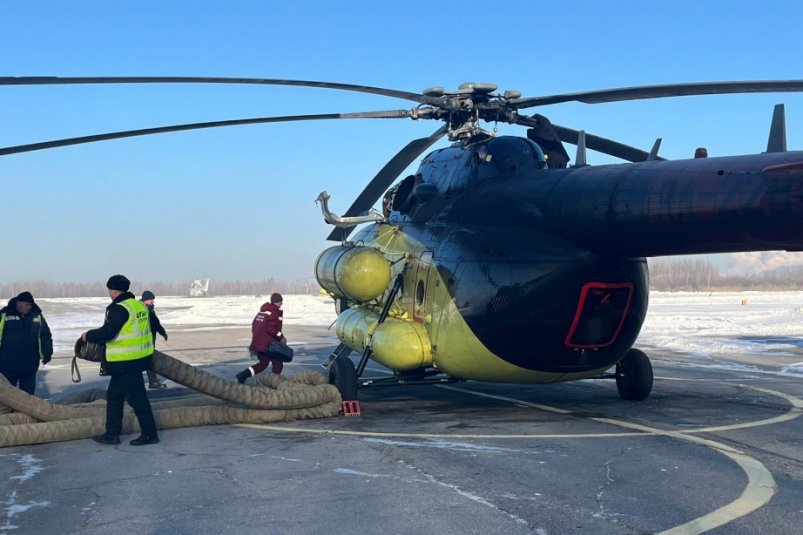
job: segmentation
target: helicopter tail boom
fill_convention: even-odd
[[[621,174],[614,171],[605,178],[591,178],[582,185],[568,175],[565,187],[582,189],[570,202],[561,202],[558,211],[564,216],[550,221],[556,233],[577,243],[602,256],[653,256],[721,252],[738,252],[768,250],[800,250],[803,246],[803,152],[782,154],[726,158],[715,158],[705,162],[705,169],[693,160],[672,162],[648,162],[635,173]],[[577,179],[582,169],[573,174]]]
[[[485,225],[527,228],[557,236],[601,257],[639,257],[710,253],[803,249],[803,152],[776,152],[756,155],[669,161],[648,161],[635,164],[592,166],[547,172],[535,171],[523,176],[491,177],[468,192],[459,207],[453,206],[446,217]]]

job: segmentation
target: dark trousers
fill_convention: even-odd
[[[36,372],[24,373],[6,370],[0,371],[8,380],[11,384],[28,393],[34,396],[36,384]]]
[[[146,370],[148,381],[149,386],[154,384],[158,384],[159,380],[157,375],[154,371],[149,369],[150,370]],[[153,337],[153,344],[154,350],[156,347],[156,335],[154,332]]]
[[[151,385],[159,383],[158,377],[156,373],[154,371],[150,370],[146,370],[149,385]]]
[[[264,371],[272,363],[272,372],[275,374],[280,375],[283,369],[283,364],[282,360],[270,358],[266,353],[256,352],[259,362],[252,367],[255,375]]]
[[[124,404],[126,400],[132,408],[139,422],[142,434],[151,437],[157,437],[157,431],[150,403],[147,396],[142,378],[141,372],[129,372],[111,376],[106,395],[107,400],[106,419],[106,434],[110,436],[119,436],[122,431]]]

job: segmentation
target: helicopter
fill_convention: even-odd
[[[317,281],[334,299],[338,315],[334,328],[340,342],[323,365],[345,400],[357,400],[359,387],[393,384],[476,381],[540,384],[594,378],[615,379],[620,398],[638,401],[648,398],[654,383],[649,357],[634,346],[648,309],[649,277],[646,257],[688,254],[778,250],[803,251],[803,151],[787,151],[783,105],[774,109],[766,153],[669,161],[659,156],[660,139],[647,151],[554,123],[540,114],[524,115],[524,109],[567,102],[598,103],[711,94],[803,91],[803,80],[711,82],[630,87],[533,97],[485,83],[466,83],[451,91],[436,86],[418,93],[377,87],[330,82],[253,78],[173,77],[4,77],[0,85],[205,83],[283,85],[360,92],[413,101],[416,107],[381,111],[266,117],[176,125],[92,135],[0,148],[3,155],[137,136],[205,128],[279,122],[371,118],[432,120],[443,124],[430,135],[407,143],[370,181],[341,217],[330,209],[326,190],[317,197],[324,220],[334,227],[327,239],[338,243],[322,252],[314,264]],[[485,125],[502,123],[526,127],[526,136],[499,136]],[[587,164],[587,150],[604,153],[629,163],[592,166]],[[363,377],[370,359],[393,371],[392,377]],[[423,155],[417,171],[397,182],[402,172]],[[578,146],[572,166],[563,142]],[[451,145],[423,154],[445,136]],[[350,353],[360,354],[356,366]],[[381,200],[381,212],[373,208]]]
[[[210,279],[195,279],[191,284],[189,288],[188,293],[190,297],[204,297],[208,296],[209,289]]]

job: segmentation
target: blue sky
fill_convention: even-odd
[[[465,81],[491,82],[530,96],[637,85],[693,81],[802,79],[803,42],[798,36],[803,7],[799,2],[661,2],[411,1],[395,4],[378,2],[160,1],[78,1],[6,0],[0,4],[0,76],[184,75],[286,78],[335,81],[417,91],[436,85],[452,88]],[[307,278],[329,230],[312,201],[323,188],[329,191],[331,209],[341,214],[376,171],[410,139],[430,134],[439,125],[429,122],[364,120],[251,126],[144,137],[0,157],[4,230],[0,246],[0,282],[28,280],[81,281],[102,280],[117,271],[139,280]],[[159,85],[155,86],[82,86],[0,87],[0,147],[58,138],[178,123],[276,115],[410,108],[410,102],[367,95],[305,88]],[[570,103],[537,109],[555,122],[649,149],[656,137],[662,137],[664,158],[690,158],[696,146],[707,146],[711,156],[765,151],[772,108],[777,103],[786,103],[789,148],[803,148],[803,93],[692,97],[597,105]],[[612,159],[592,153],[591,163],[610,163]],[[521,133],[525,130],[503,126],[502,133]]]

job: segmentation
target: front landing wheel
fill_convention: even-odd
[[[651,392],[653,384],[653,372],[651,364],[645,353],[637,349],[630,349],[620,361],[616,365],[616,372],[615,372],[617,388],[621,398],[627,400],[641,401],[647,398]]]

